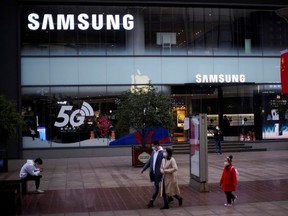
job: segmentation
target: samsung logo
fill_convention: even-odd
[[[40,30],[75,30],[75,28],[81,30],[85,30],[92,29],[97,31],[105,29],[106,30],[122,30],[120,29],[128,30],[132,30],[134,27],[134,18],[132,14],[127,14],[122,16],[118,15],[106,14],[107,15],[101,14],[95,14],[89,15],[85,13],[82,13],[78,15],[70,14],[64,15],[66,14],[58,14],[54,16],[51,14],[45,14],[41,17],[36,13],[32,13],[28,15],[28,28],[33,31]]]
[[[207,75],[197,74],[195,78],[196,78],[196,83],[244,83],[245,81],[245,75],[243,74],[218,74],[220,75],[215,74],[211,74]]]

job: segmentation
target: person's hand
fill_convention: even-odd
[[[43,168],[39,168],[40,172],[43,172]]]

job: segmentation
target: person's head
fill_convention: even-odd
[[[42,165],[43,163],[42,159],[40,158],[36,158],[34,161],[35,165]]]
[[[157,151],[159,149],[159,145],[160,145],[158,140],[154,140],[153,142],[152,140],[152,149],[155,149]]]
[[[227,157],[226,158],[224,162],[224,165],[227,166],[229,166],[232,162],[233,156],[231,155]]]
[[[172,149],[170,148],[166,148],[167,155],[167,159],[170,159],[172,156]]]

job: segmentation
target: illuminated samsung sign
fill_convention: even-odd
[[[204,74],[198,74],[194,77],[196,78],[196,83],[244,83],[246,79],[244,74],[208,74],[210,75]]]
[[[119,15],[105,14],[107,15],[101,14],[90,14],[82,13],[78,15],[70,14],[58,14],[54,16],[52,14],[48,14],[40,15],[36,13],[32,13],[28,15],[28,28],[33,31],[40,30],[75,30],[75,28],[79,29],[84,31],[89,29],[98,31],[99,30],[122,30],[120,29],[128,30],[132,30],[134,27],[134,19],[133,15],[129,14],[123,15],[124,16]]]

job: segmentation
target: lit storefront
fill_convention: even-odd
[[[108,146],[110,141],[118,138],[113,126],[116,120],[114,114],[118,106],[115,102],[121,93],[128,90],[135,85],[144,85],[151,81],[158,89],[174,98],[176,117],[174,136],[183,136],[183,116],[188,116],[194,113],[208,113],[209,128],[219,125],[223,128],[223,117],[227,117],[230,123],[230,128],[224,131],[228,140],[255,140],[288,138],[287,115],[279,116],[277,110],[280,104],[287,102],[281,93],[279,65],[279,52],[287,47],[288,23],[272,8],[255,8],[182,6],[102,5],[86,5],[33,5],[25,4],[20,7],[21,51],[21,84],[22,110],[27,126],[23,131],[23,148],[42,148]],[[31,130],[35,130],[37,135],[34,140],[31,135]],[[78,112],[82,112],[81,118],[75,118]],[[101,127],[101,122],[109,128]]]

